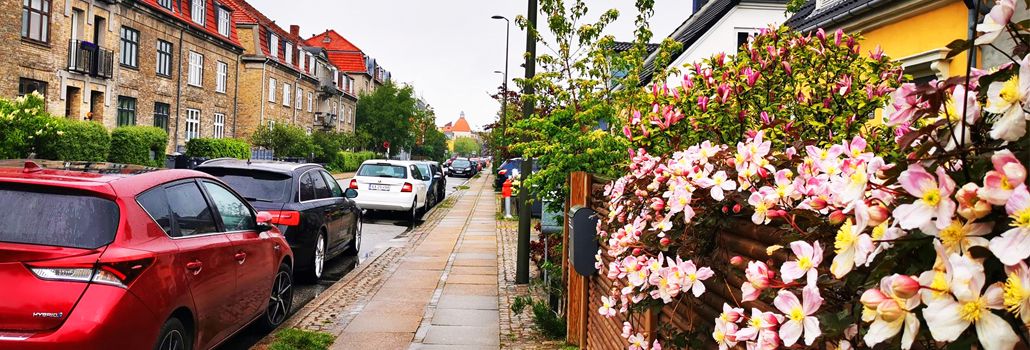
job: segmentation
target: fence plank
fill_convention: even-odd
[[[587,324],[589,309],[589,293],[588,278],[577,273],[572,269],[568,260],[569,233],[569,210],[573,207],[586,205],[589,195],[591,176],[584,172],[572,172],[569,177],[570,195],[566,209],[563,239],[563,274],[567,276],[567,290],[568,294],[567,313],[567,342],[585,349],[587,345]]]

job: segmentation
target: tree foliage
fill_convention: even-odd
[[[315,148],[310,137],[305,130],[297,126],[280,123],[276,123],[269,127],[260,127],[251,137],[251,143],[256,146],[263,147],[272,150],[278,158],[293,157],[306,158],[311,156]]]
[[[412,149],[415,143],[415,136],[412,122],[417,113],[416,100],[411,86],[399,86],[390,81],[368,94],[364,95],[358,99],[356,121],[359,134],[371,135],[371,139],[365,146],[372,150],[386,151],[382,144],[385,140],[391,144],[390,151],[395,154],[402,149]]]
[[[459,137],[454,140],[454,152],[459,155],[466,156],[478,155],[480,151],[480,146],[478,142],[474,139],[470,137]]]

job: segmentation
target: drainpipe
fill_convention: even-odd
[[[239,103],[239,92],[238,88],[239,84],[240,66],[242,62],[242,56],[243,52],[241,52],[237,55],[236,74],[234,80],[234,95],[233,118],[233,130],[232,135],[235,139],[238,135],[238,131],[237,129],[238,125],[239,109],[238,111]]]
[[[261,94],[258,99],[261,105],[259,127],[265,126],[265,107],[267,103],[266,96],[267,92],[266,90],[267,84],[265,81],[267,64],[270,62],[267,56],[262,64],[261,89]]]
[[[294,90],[288,92],[293,98],[295,100],[293,104],[290,108],[293,109],[293,124],[296,125],[297,123],[297,103],[301,102],[296,100],[296,95],[295,93],[302,79],[302,73],[298,73],[292,88]]]
[[[967,22],[968,31],[967,40],[971,43],[976,39],[976,26],[979,20],[979,14],[978,12],[980,0],[963,0],[968,10],[968,17]],[[979,50],[975,47],[968,51],[968,62],[970,66],[974,68],[978,66],[977,54]]]
[[[179,128],[181,120],[181,96],[182,86],[181,86],[183,54],[183,46],[184,28],[180,27],[178,51],[178,62],[176,84],[176,115],[173,142],[176,150],[178,146],[179,134]]]

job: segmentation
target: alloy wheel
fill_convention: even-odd
[[[354,240],[353,248],[356,254],[360,252],[361,236],[362,226],[362,222],[360,218],[358,218],[355,223]]]
[[[177,330],[172,330],[165,335],[160,344],[159,349],[162,350],[185,350],[185,345],[182,333]]]
[[[326,244],[324,235],[320,234],[317,239],[316,242],[314,254],[314,264],[313,268],[315,277],[320,278],[323,273],[326,251]]]
[[[291,275],[286,271],[280,271],[277,275],[271,293],[267,315],[269,324],[280,325],[286,318],[292,304],[293,293]]]

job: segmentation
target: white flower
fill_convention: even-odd
[[[978,339],[984,350],[1012,349],[1020,339],[1005,320],[991,311],[1005,309],[1002,284],[1000,282],[990,285],[985,292],[981,295],[985,282],[985,276],[981,265],[957,254],[952,254],[949,258],[953,271],[951,291],[955,298],[944,298],[929,304],[923,314],[933,338],[938,341],[949,342],[955,341],[971,324],[975,327]]]
[[[1026,55],[1019,64],[1019,72],[1008,80],[1003,82],[992,82],[988,88],[988,103],[985,110],[1002,116],[995,123],[990,131],[990,137],[1007,141],[1015,141],[1025,135],[1026,129],[1026,121],[1030,119],[1030,115],[1024,111],[1023,105],[1030,96],[1030,55]]]

